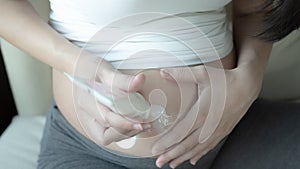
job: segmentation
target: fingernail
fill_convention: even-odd
[[[145,129],[151,129],[152,128],[151,124],[144,124],[143,127]]]
[[[171,167],[169,168],[175,169],[176,167],[176,165],[172,164],[168,165]]]
[[[159,168],[161,168],[163,164],[161,163],[163,162],[156,162],[156,166]]]
[[[143,128],[141,124],[134,124],[133,127],[135,130],[143,130]]]
[[[190,164],[195,166],[196,164],[196,162],[194,161],[190,161]]]

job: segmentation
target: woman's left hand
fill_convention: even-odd
[[[162,70],[161,74],[163,78],[179,83],[196,83],[198,86],[198,99],[189,111],[189,112],[181,116],[183,117],[175,123],[172,129],[158,140],[153,147],[153,154],[158,156],[156,163],[157,167],[162,167],[164,164],[169,163],[170,167],[174,168],[189,159],[191,164],[195,164],[200,158],[213,148],[225,137],[229,134],[244,115],[253,102],[257,97],[262,83],[261,76],[253,76],[253,73],[247,69],[237,68],[231,70],[227,70],[200,65],[202,66],[182,68],[170,68]]]

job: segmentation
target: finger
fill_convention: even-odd
[[[202,66],[188,67],[171,68],[167,68],[161,69],[160,73],[162,77],[168,80],[179,82],[196,83],[203,82],[208,80],[208,75],[205,66],[201,65]]]
[[[193,152],[193,154],[191,153],[186,156],[189,156],[185,158],[191,158],[190,160],[190,164],[195,165],[196,165],[197,162],[211,150],[215,147],[208,147],[202,150],[200,149],[202,148],[198,148],[201,150],[197,150]]]
[[[189,160],[194,157],[199,153],[200,153],[201,148],[201,144],[198,144],[195,146],[189,151],[184,154],[183,154],[175,159],[169,162],[171,163],[169,164],[171,168],[175,168],[184,162],[188,160]]]
[[[115,128],[123,134],[130,132],[127,130],[143,130],[143,126],[141,124],[135,123],[121,116],[116,114],[117,113],[112,113],[112,110],[102,104],[97,102],[96,98],[86,91],[83,90],[79,88],[76,93],[76,99],[78,104],[81,109],[88,113],[95,118],[104,125],[107,126],[105,123],[108,123],[108,125],[114,128]]]
[[[104,113],[104,117],[105,121],[109,124],[109,126],[115,129],[122,134],[125,134],[131,132],[132,130],[136,130],[141,131],[146,130],[152,128],[152,127],[151,123],[139,123],[131,121],[128,119],[118,114],[111,111],[109,111]],[[99,104],[99,106],[101,106],[103,107],[104,105]]]
[[[210,101],[210,105],[211,105],[208,111],[208,114],[204,123],[202,127],[202,132],[200,133],[199,140],[200,143],[204,142],[211,137],[217,128],[220,124],[224,113],[225,111],[225,107],[227,99],[227,92],[226,78],[223,70],[220,70],[213,73],[212,72],[213,76],[210,78],[211,84],[210,91],[209,93],[211,98]]]
[[[135,92],[141,90],[145,82],[145,75],[142,73],[140,73],[136,75],[131,75],[125,74],[115,69],[110,69],[106,75],[101,78],[100,78],[102,82],[108,86],[113,87],[113,89],[120,89],[127,92]]]
[[[124,135],[120,133],[114,129],[110,127],[107,128],[103,126],[88,114],[84,112],[81,112],[79,113],[80,123],[84,131],[88,138],[89,138],[96,143],[100,145],[109,145],[110,143],[120,141],[126,139],[135,135],[139,134],[142,131],[131,131],[131,132]]]
[[[171,168],[175,168],[181,164],[186,161],[197,157],[198,158],[200,158],[197,161],[209,151],[207,147],[207,145],[198,143],[196,146],[195,146],[189,151],[184,154],[183,154],[177,158],[171,161],[170,162],[170,166]],[[191,164],[193,165],[197,164],[195,163],[190,161]]]
[[[187,151],[176,158],[173,158],[169,163],[169,164],[171,168],[175,168],[184,162],[193,158],[197,156],[199,159],[206,154],[211,150],[217,145],[219,139],[217,139],[213,138],[204,144],[201,144],[196,141],[196,144],[193,144],[193,147],[190,148],[189,151]],[[195,139],[199,136],[200,130],[199,128],[198,132],[195,132]],[[195,163],[190,163],[193,165],[195,165]]]
[[[170,130],[159,139],[156,142],[153,147],[152,150],[153,155],[158,155],[165,152],[170,147],[175,145],[182,141],[185,137],[195,130],[199,128],[204,122],[206,118],[210,105],[210,95],[208,90],[204,90],[201,95],[195,103],[191,108],[187,114],[181,115],[182,119],[178,120]]]
[[[103,138],[103,134],[105,130],[105,127],[103,126],[94,119],[96,118],[92,118],[89,114],[82,111],[80,111],[77,113],[78,115],[79,122],[81,126],[84,131],[84,134],[90,139],[96,143],[100,145],[103,145],[104,143]]]
[[[211,139],[207,140],[206,142],[201,144],[199,142],[199,149],[197,150],[194,151],[196,152],[191,152],[191,154],[186,155],[189,156],[190,156],[190,163],[193,165],[195,165],[199,159],[200,159],[210,151],[218,145],[218,143],[225,137],[222,137],[214,135]]]
[[[194,121],[196,118],[198,113],[195,111],[190,111],[183,116],[183,119],[174,124],[174,125],[169,131],[156,141],[156,142],[152,148],[152,152],[154,156],[161,154],[165,152],[171,147],[177,144],[182,141],[185,137],[191,133],[191,131]],[[193,107],[197,107],[199,104],[200,103],[196,103],[192,108],[193,110]]]
[[[196,165],[196,164],[205,154],[202,152],[198,152],[198,154],[197,154],[190,160],[190,164],[195,165]]]
[[[144,124],[134,123],[123,117],[122,116],[115,113],[107,107],[97,102],[97,100],[89,93],[79,88],[76,92],[76,98],[79,108],[88,113],[94,118],[98,120],[103,126],[107,127],[109,126],[114,128],[122,134],[125,135],[133,130],[137,130],[142,131],[143,129],[147,129],[151,128],[150,124]],[[135,134],[138,131],[134,131]]]
[[[164,165],[168,162],[190,151],[194,146],[198,145],[198,138],[200,131],[201,130],[197,130],[194,132],[184,140],[175,146],[173,147],[167,152],[159,156],[157,160],[156,159],[156,164],[158,167],[162,167]],[[172,165],[171,169],[173,167]]]
[[[109,123],[105,122],[103,115],[104,111],[105,112],[111,111],[105,107],[102,107],[100,110],[97,106],[97,102],[94,97],[89,93],[85,91],[80,88],[76,88],[76,92],[73,94],[75,95],[74,99],[75,99],[74,103],[76,104],[75,106],[77,110],[78,111],[82,111],[87,113],[94,118],[104,126],[107,126],[108,124]]]
[[[209,139],[204,142],[199,142],[200,148],[196,154],[194,156],[194,154],[192,151],[191,154],[187,153],[187,156],[192,156],[194,157],[190,157],[190,163],[193,165],[195,165],[197,161],[201,158],[211,150],[217,146],[230,132],[231,130],[228,129],[228,126],[232,125],[230,123],[226,123],[229,121],[224,120],[226,121],[222,121],[222,122],[217,128],[214,132]],[[234,127],[229,127],[232,128]]]
[[[188,135],[189,135],[196,119],[197,119],[198,111],[194,110],[199,106],[199,100],[197,100],[197,101],[192,107],[190,111],[184,115],[183,119],[179,121],[164,135],[155,143],[152,149],[152,151],[153,155],[157,155],[165,152],[171,147],[180,142]]]
[[[130,131],[130,132],[125,134],[121,134],[120,132],[113,128],[109,127],[108,129],[107,127],[102,136],[103,139],[102,140],[103,145],[107,145],[113,142],[117,142],[122,140],[127,139],[131,137],[135,136],[139,134],[144,131],[134,130]]]

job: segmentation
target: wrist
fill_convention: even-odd
[[[75,76],[86,79],[93,80],[97,71],[97,68],[101,67],[100,66],[99,64],[101,63],[101,58],[96,56],[85,50],[77,46],[66,40],[62,43],[57,45],[54,56],[55,55],[59,57],[56,57],[61,59],[59,60],[54,68],[66,73],[75,75]]]
[[[237,74],[238,77],[236,78],[241,82],[241,86],[245,92],[252,101],[256,100],[258,97],[262,87],[264,74],[265,66],[261,64],[257,64],[254,62],[247,62],[249,63],[245,63],[239,64],[235,70]]]
[[[67,72],[65,73],[73,74],[75,71],[76,66],[79,55],[80,55],[81,49],[62,37],[60,37],[60,40],[56,40],[54,47],[54,51],[52,55],[56,57],[53,58],[57,58],[60,60],[57,60],[55,66],[52,67],[62,72]]]

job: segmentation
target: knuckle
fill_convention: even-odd
[[[159,153],[161,157],[159,158],[163,158],[170,152],[165,153],[167,149],[165,143],[164,145],[162,141],[161,143],[163,144],[158,144],[154,145],[153,149],[156,155],[159,155]]]
[[[128,89],[128,88],[132,82],[133,78],[132,76],[120,73],[117,73],[117,74],[113,80],[113,82],[112,86],[119,86],[125,89],[125,90]]]
[[[108,140],[104,140],[102,145],[105,146],[109,145],[110,143],[110,141]]]
[[[131,128],[131,123],[128,122],[124,119],[120,119],[118,120],[117,120],[113,123],[116,123],[113,125],[117,128],[119,128],[125,130],[130,130]]]
[[[104,120],[108,125],[112,126],[112,122],[111,121],[110,116],[105,113],[103,113],[103,116],[102,116]]]
[[[106,146],[110,144],[110,143],[109,139],[105,138],[100,138],[99,141],[101,145]]]
[[[179,143],[182,139],[182,136],[178,134],[174,135],[171,137],[171,139],[175,144]]]
[[[119,126],[124,129],[130,129],[131,128],[131,124],[128,122],[124,120],[119,122]]]
[[[185,145],[179,144],[177,148],[179,153],[183,153],[187,151],[188,149]]]
[[[169,161],[172,157],[170,153],[165,153],[167,154],[161,155],[160,159],[162,160],[160,161],[165,163]]]
[[[106,114],[101,111],[97,111],[97,112],[99,116],[98,116],[100,120],[102,120],[105,124],[109,124],[106,119],[105,115]]]

